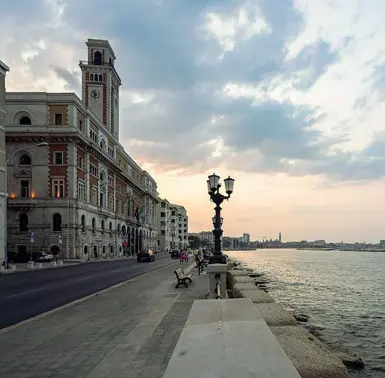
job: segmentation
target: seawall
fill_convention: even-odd
[[[251,270],[241,266],[238,262],[229,258],[228,261],[227,284],[227,289],[230,297],[237,298],[250,298],[254,305],[259,311],[270,329],[286,354],[292,362],[302,378],[348,378],[348,371],[341,359],[332,352],[327,345],[323,343],[313,335],[298,324],[295,318],[279,304],[275,302],[271,295],[257,287],[255,281],[258,274],[253,274]]]

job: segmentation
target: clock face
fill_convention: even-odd
[[[100,95],[98,91],[94,90],[92,90],[91,95],[92,98],[96,99],[100,97]]]

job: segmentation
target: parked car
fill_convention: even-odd
[[[178,250],[175,250],[171,251],[171,255],[170,253],[171,258],[178,259],[179,259],[179,252]]]
[[[155,257],[154,253],[150,250],[148,251],[142,251],[137,254],[137,262],[153,262],[155,261]]]
[[[39,262],[49,262],[54,260],[54,256],[51,254],[44,252],[36,252],[38,253],[34,253],[33,256],[34,261]]]

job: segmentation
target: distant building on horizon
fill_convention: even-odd
[[[243,233],[242,240],[244,243],[248,244],[250,241],[250,234],[248,233]]]

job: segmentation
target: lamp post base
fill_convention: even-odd
[[[221,253],[219,254],[214,253],[209,259],[209,264],[227,264],[226,257],[226,256]]]

